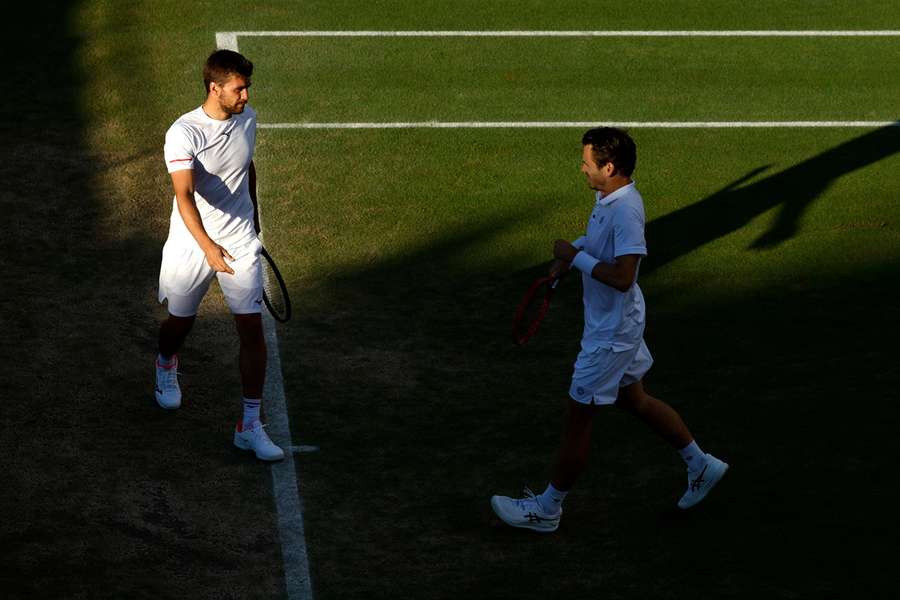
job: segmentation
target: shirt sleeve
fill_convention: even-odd
[[[641,209],[631,205],[627,205],[613,215],[613,232],[615,252],[615,257],[632,254],[645,256],[647,252],[644,230],[644,215]]]
[[[195,156],[195,151],[192,137],[186,127],[175,123],[167,132],[165,138],[164,155],[168,172],[171,173],[181,170],[193,169]]]

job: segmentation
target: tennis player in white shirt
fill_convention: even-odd
[[[637,282],[640,261],[647,253],[644,231],[645,218],[642,198],[631,178],[636,162],[636,147],[630,136],[622,130],[607,127],[588,130],[583,137],[582,171],[595,194],[595,203],[584,235],[573,243],[563,240],[554,241],[552,275],[563,275],[573,267],[583,274],[584,329],[580,352],[575,362],[562,441],[546,490],[539,496],[527,489],[523,498],[492,496],[491,503],[496,514],[508,525],[544,532],[555,531],[558,527],[564,499],[586,467],[589,452],[593,418],[600,406],[614,405],[641,419],[679,453],[687,465],[688,487],[678,502],[679,508],[686,509],[701,501],[726,473],[728,464],[701,450],[682,419],[670,406],[646,393],[641,380],[654,362],[643,339],[645,320],[645,301]]]
[[[243,397],[243,415],[236,425],[233,442],[240,448],[251,451],[260,459],[268,461],[283,459],[284,453],[266,434],[260,416],[267,355],[261,319],[262,301],[262,278],[259,255],[262,247],[258,239],[259,225],[256,197],[256,174],[253,159],[257,121],[255,111],[247,105],[253,65],[238,52],[219,50],[209,56],[203,70],[206,99],[201,106],[179,117],[166,133],[164,152],[167,167],[172,179],[174,197],[168,238],[163,249],[159,281],[159,301],[167,303],[169,317],[161,324],[156,365],[156,400],[164,409],[177,409],[181,404],[182,396],[177,377],[178,352],[194,323],[198,308],[213,278],[217,279],[234,318],[240,341],[239,360]]]

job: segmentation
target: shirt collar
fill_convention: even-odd
[[[603,206],[607,206],[613,202],[618,198],[624,195],[635,186],[635,182],[631,181],[630,183],[605,196],[599,191],[596,192],[596,196],[597,204]]]

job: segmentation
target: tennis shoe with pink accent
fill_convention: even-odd
[[[706,461],[703,467],[693,470],[688,470],[688,488],[677,504],[679,508],[684,509],[690,508],[700,502],[722,478],[729,468],[728,464],[709,454],[705,454]]]
[[[514,527],[530,529],[541,532],[553,532],[558,528],[562,510],[554,514],[546,512],[540,503],[537,497],[527,486],[524,490],[525,498],[514,498],[494,495],[491,499],[491,506],[498,517],[507,524]]]
[[[258,459],[266,461],[276,461],[284,459],[284,453],[282,449],[271,441],[265,430],[265,425],[259,421],[255,421],[251,426],[244,426],[242,422],[238,422],[234,435],[234,443],[236,447],[245,450],[253,451]]]
[[[182,396],[177,376],[178,358],[175,354],[170,365],[161,365],[158,356],[156,360],[156,377],[155,398],[160,407],[169,410],[180,408]]]

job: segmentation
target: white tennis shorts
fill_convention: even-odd
[[[235,260],[226,262],[235,273],[216,272],[210,267],[202,250],[198,246],[187,247],[167,241],[163,248],[159,282],[159,302],[168,301],[168,312],[174,316],[187,317],[196,315],[200,304],[207,291],[214,276],[218,281],[230,310],[235,314],[261,313],[263,290],[262,273],[259,256],[263,246],[257,238],[242,247],[228,250]]]
[[[615,403],[620,388],[640,381],[653,364],[653,359],[643,339],[640,344],[628,350],[616,352],[611,349],[600,349],[592,353],[581,351],[576,359],[569,396],[576,401],[585,404],[607,405]]]

